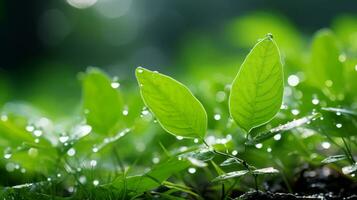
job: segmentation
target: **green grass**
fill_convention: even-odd
[[[290,25],[273,17],[254,15],[227,24],[226,35],[233,49],[241,49],[244,53],[224,51],[224,47],[216,47],[212,37],[198,38],[185,44],[181,58],[187,69],[184,74],[165,72],[155,72],[152,66],[136,68],[137,83],[123,83],[97,68],[89,68],[79,75],[82,87],[82,99],[79,106],[73,109],[73,115],[53,119],[31,104],[14,101],[5,103],[1,110],[0,129],[0,149],[4,154],[0,160],[1,186],[0,198],[5,199],[137,199],[229,199],[237,194],[254,189],[264,190],[263,182],[283,182],[283,187],[290,192],[298,169],[305,164],[317,167],[325,165],[338,170],[351,180],[356,181],[355,174],[357,170],[355,158],[357,122],[357,57],[354,18],[346,16],[338,19],[332,24],[332,30],[322,29],[309,39],[304,38]],[[205,45],[197,45],[202,39],[206,41]],[[252,48],[257,43],[250,53],[246,47]],[[236,34],[241,37],[232,38]]]

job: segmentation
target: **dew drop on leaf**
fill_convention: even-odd
[[[35,127],[31,125],[27,125],[25,129],[27,130],[25,131],[32,132],[35,130]]]
[[[119,87],[120,85],[120,83],[116,82],[112,82],[111,85],[111,87],[115,89]]]
[[[297,109],[293,109],[292,111],[291,109],[291,113],[296,116],[297,115],[301,112]]]
[[[321,145],[323,149],[329,149],[331,145],[329,142],[322,142]]]
[[[73,156],[77,153],[76,152],[74,148],[70,148],[67,152],[67,155],[69,156]]]
[[[99,185],[99,181],[97,180],[93,180],[93,184],[94,186],[98,186]]]
[[[299,84],[300,80],[298,76],[296,75],[290,75],[288,78],[288,84],[293,87],[297,86]]]
[[[274,136],[274,140],[278,141],[279,140],[281,139],[281,134],[277,134]]]
[[[62,143],[64,143],[68,141],[69,137],[70,136],[64,135],[63,135],[59,137],[59,141]]]
[[[196,173],[196,168],[192,168],[192,167],[188,169],[188,171],[191,175],[192,174]]]
[[[221,115],[219,114],[215,114],[214,117],[215,120],[217,121],[221,119]]]
[[[4,114],[1,115],[1,120],[5,122],[6,121],[8,120],[8,116]]]
[[[42,131],[40,130],[36,130],[33,132],[36,137],[40,137],[42,135]]]

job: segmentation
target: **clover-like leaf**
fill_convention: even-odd
[[[258,42],[247,56],[232,84],[229,101],[229,105],[231,116],[239,126],[248,132],[252,129],[268,122],[276,115],[280,108],[282,102],[284,85],[283,80],[283,70],[279,50],[271,35],[269,35]]]
[[[155,116],[162,127],[168,132],[176,136],[179,136],[193,138],[203,138],[206,133],[207,127],[207,113],[202,105],[186,86],[170,77],[157,72],[152,71],[139,67],[136,70],[136,75],[140,88],[142,98],[145,104]]]

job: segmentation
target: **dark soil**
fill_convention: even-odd
[[[269,184],[269,187],[267,188],[267,192],[257,191],[252,191],[242,195],[237,199],[252,200],[268,200],[272,199],[277,200],[306,200],[304,199],[313,200],[333,200],[344,199],[348,200],[353,199],[357,199],[357,183],[350,177],[348,177],[335,170],[325,166],[314,169],[306,167],[302,170],[296,175],[297,178],[291,186],[294,193],[289,193],[284,191],[282,183]]]

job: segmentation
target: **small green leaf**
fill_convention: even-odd
[[[262,142],[271,138],[277,134],[288,131],[293,129],[304,125],[309,123],[314,120],[322,116],[321,115],[320,113],[313,113],[313,114],[300,118],[274,128],[266,132],[261,133],[256,136],[253,138],[248,140],[245,144],[248,145],[254,145]]]
[[[215,155],[215,153],[211,150],[207,148],[203,148],[190,152],[186,153],[181,155],[181,157],[186,158],[191,158],[189,157],[199,160],[204,161],[208,161],[213,159]]]
[[[168,132],[176,136],[195,138],[198,137],[203,138],[206,133],[207,127],[207,115],[205,110],[201,103],[195,98],[188,88],[179,82],[166,75],[139,67],[136,70],[136,75],[140,88],[142,99],[146,105],[153,113],[162,127]]]
[[[232,84],[231,92],[229,100],[229,105],[231,116],[239,126],[249,133],[252,128],[257,127],[271,120],[276,115],[280,108],[283,96],[283,71],[278,48],[270,34],[266,37],[259,42],[258,42],[248,55],[242,65],[237,75]]]
[[[159,186],[170,177],[175,174],[185,169],[189,166],[188,162],[183,160],[179,160],[175,158],[172,158],[168,160],[153,167],[151,170],[144,174],[126,177],[119,177],[111,183],[105,186],[109,187],[113,186],[120,191],[127,191],[135,194],[139,194],[149,190],[151,190]]]
[[[226,180],[228,179],[240,177],[245,175],[250,172],[247,170],[239,170],[241,171],[236,171],[223,174],[217,177],[212,180],[213,182]]]
[[[108,76],[98,69],[94,68],[89,68],[86,73],[82,75],[83,98],[83,106],[85,110],[87,122],[92,127],[95,132],[102,134],[108,134],[118,122],[122,116],[123,104],[119,91],[111,86],[111,81]]]
[[[272,167],[268,167],[268,168],[257,169],[252,171],[251,173],[256,175],[267,174],[273,174],[278,173],[280,172],[276,169]]]
[[[242,164],[242,162],[241,162],[237,159],[233,158],[229,158],[227,159],[220,164],[220,166],[228,166],[234,164]]]
[[[333,163],[338,161],[347,159],[347,156],[345,155],[333,155],[335,156],[330,156],[321,161],[322,163],[326,164]]]
[[[344,114],[357,116],[357,112],[355,111],[343,108],[326,107],[325,107],[323,107],[322,110],[323,110],[336,113],[338,115]]]

